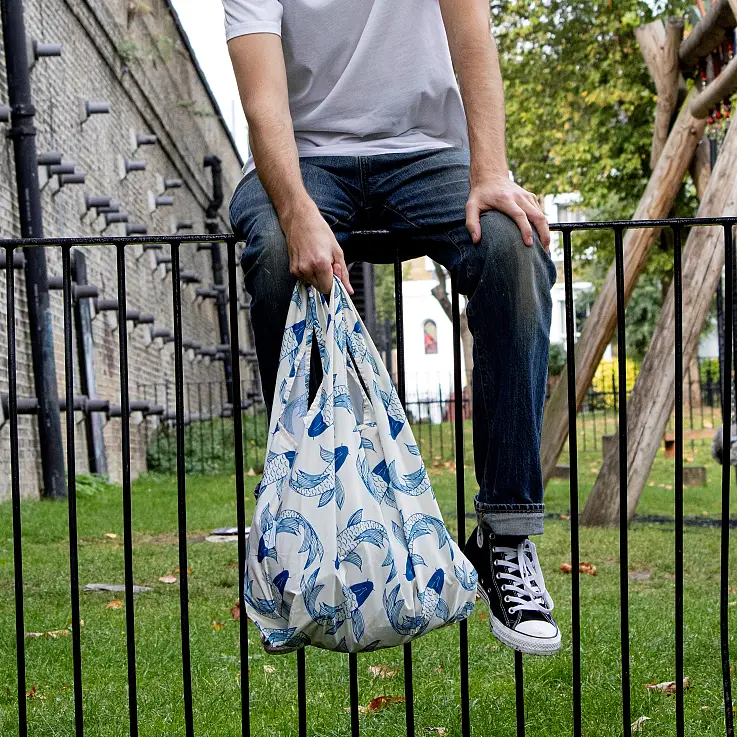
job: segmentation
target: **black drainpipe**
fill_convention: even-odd
[[[208,234],[220,234],[220,229],[218,215],[224,199],[222,181],[222,168],[221,161],[216,155],[209,155],[204,158],[204,166],[211,168],[213,193],[206,210],[205,226]],[[227,301],[227,294],[225,289],[218,289],[216,301],[221,345],[230,345],[230,340]],[[218,287],[224,287],[226,283],[223,267],[220,245],[216,243],[210,247],[211,262],[214,284]],[[232,404],[233,400],[232,371],[231,356],[225,355],[223,363],[227,395],[227,401]]]
[[[57,387],[47,267],[45,248],[25,248],[25,271],[35,390],[39,405],[38,420],[43,479],[43,496],[47,498],[62,498],[66,496],[65,472],[58,392]],[[13,142],[16,177],[22,238],[43,237],[42,213],[38,177],[34,119],[35,111],[32,101],[22,0],[0,0],[0,14],[2,19],[11,120],[11,127],[7,135]]]

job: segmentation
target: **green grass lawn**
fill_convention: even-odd
[[[204,538],[215,527],[235,524],[235,481],[231,475],[187,478],[191,634],[196,735],[240,735],[238,624],[229,613],[238,593],[236,545],[205,543]],[[136,596],[136,633],[140,732],[150,736],[183,734],[178,586],[157,581],[178,567],[176,528],[176,480],[172,476],[150,475],[137,480],[133,490],[135,583],[152,585],[154,591]],[[674,734],[675,697],[647,691],[643,685],[674,678],[674,527],[635,523],[630,531],[630,593],[632,669],[632,717],[649,716],[643,735]],[[618,530],[581,529],[581,558],[595,565],[599,575],[581,577],[584,733],[592,736],[621,734],[620,695]],[[685,671],[693,685],[686,693],[687,735],[723,735],[718,610],[719,530],[688,527],[685,534]],[[538,540],[541,560],[564,635],[564,652],[550,659],[524,658],[528,735],[570,735],[572,728],[571,623],[570,578],[559,566],[570,559],[569,482],[552,481],[549,489],[547,533]],[[105,606],[121,594],[81,593],[85,732],[96,737],[128,734],[125,611]],[[27,502],[22,505],[26,632],[45,632],[66,628],[70,620],[66,504]],[[514,656],[490,637],[486,612],[480,605],[470,619],[471,710],[475,736],[506,737],[515,734]],[[450,628],[422,638],[414,647],[417,735],[460,735],[458,628]],[[28,699],[30,735],[73,735],[71,637],[27,639],[27,690],[36,687],[36,695]],[[118,486],[84,483],[79,492],[80,583],[123,583],[122,508]],[[296,656],[265,656],[252,626],[249,667],[253,735],[297,735]],[[306,656],[309,733],[321,737],[350,734],[347,656],[309,649]],[[17,735],[11,507],[0,504],[0,736]],[[380,695],[403,696],[402,651],[397,649],[359,656],[360,698],[362,705]],[[441,455],[436,434],[431,454],[426,431],[422,443],[448,527],[457,532],[455,474],[445,445]],[[708,460],[708,448],[697,448],[689,463],[708,464],[709,486],[685,491],[686,515],[718,518],[720,509],[719,468]],[[673,462],[658,458],[638,512],[642,514],[673,515]],[[391,737],[405,735],[402,704],[361,716],[363,733]],[[585,499],[602,459],[600,451],[580,454],[581,500]],[[471,466],[466,468],[467,509],[471,509],[475,489]],[[251,490],[258,477],[247,477],[246,501],[249,519],[254,503]],[[372,678],[371,665],[386,665],[387,678]]]

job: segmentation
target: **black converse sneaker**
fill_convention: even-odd
[[[520,652],[533,655],[552,655],[560,649],[561,641],[560,632],[552,616],[553,602],[545,587],[535,545],[528,538],[495,536],[477,527],[467,542],[464,552],[477,571],[479,577],[477,591],[479,595],[489,606],[491,631],[500,642]]]

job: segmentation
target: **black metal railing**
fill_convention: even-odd
[[[70,261],[73,246],[112,246],[117,249],[119,366],[121,403],[121,444],[129,733],[133,737],[139,734],[133,571],[133,526],[131,508],[131,415],[126,318],[126,247],[152,242],[150,238],[73,239],[0,241],[6,252],[9,412],[18,715],[18,732],[21,737],[28,735],[22,531],[19,456],[15,278],[13,253],[15,249],[45,246],[61,247],[63,265],[64,334],[66,385],[68,516],[70,565],[69,577],[72,614],[75,735],[83,735],[84,700],[80,611],[74,420],[74,365],[72,337],[73,294]],[[236,240],[232,236],[168,237],[158,240],[171,246],[173,327],[175,348],[174,426],[176,451],[182,681],[185,732],[188,737],[195,735],[189,622],[186,441],[187,411],[184,386],[180,249],[185,243],[220,242],[227,248],[231,356],[240,356],[238,321],[238,253]],[[614,233],[619,376],[626,376],[625,326],[624,233],[631,228],[670,228],[674,234],[675,340],[676,376],[682,376],[683,357],[681,244],[684,231],[698,225],[723,229],[726,271],[723,376],[732,377],[734,260],[732,230],[737,218],[712,218],[636,222],[572,223],[552,226],[562,234],[567,335],[574,335],[572,233],[583,230],[608,230]],[[573,341],[567,345],[567,366],[569,419],[572,619],[562,627],[570,630],[572,649],[572,735],[582,735],[582,678],[578,456],[576,425],[576,368]],[[627,487],[627,385],[623,380],[617,390],[620,514],[619,537],[619,579],[622,734],[629,735],[632,723],[630,670]],[[675,640],[675,735],[684,736],[683,467],[683,382],[675,381]],[[727,737],[734,735],[729,651],[728,584],[730,509],[730,465],[722,468],[720,547],[720,648],[724,701],[724,727]],[[466,541],[466,505],[464,457],[464,399],[461,387],[460,297],[455,282],[451,281],[454,364],[454,445],[456,472],[458,540],[461,545]],[[244,469],[244,410],[232,412],[238,551],[239,598],[242,602],[246,541]],[[466,737],[472,733],[472,706],[469,695],[469,648],[468,623],[459,623],[460,715],[456,731]],[[241,734],[251,735],[247,617],[239,619]],[[406,397],[401,262],[395,260],[398,390],[401,400]],[[416,735],[412,646],[404,647],[404,674],[406,735]],[[300,650],[297,659],[298,706],[297,723],[299,737],[306,737],[308,729],[305,650]],[[358,656],[348,655],[351,735],[360,735]],[[523,655],[515,653],[517,736],[525,735],[525,695]],[[233,408],[245,406],[240,361],[232,361]],[[724,380],[722,415],[729,418],[732,412],[728,378]],[[362,233],[363,237],[385,237],[378,233]],[[615,725],[598,725],[608,733]]]

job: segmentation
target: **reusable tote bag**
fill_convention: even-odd
[[[281,352],[264,473],[249,535],[244,597],[247,614],[258,625],[264,646],[269,652],[285,652],[308,645],[344,652],[359,652],[400,645],[440,627],[460,621],[472,614],[478,575],[446,531],[426,470],[390,377],[341,283],[336,278],[330,303],[312,287],[298,284],[293,294]],[[324,377],[312,405],[308,407],[310,360],[313,339],[318,347]]]

